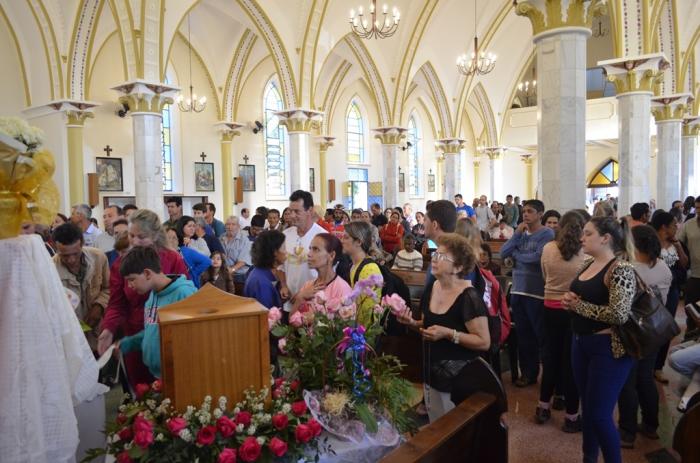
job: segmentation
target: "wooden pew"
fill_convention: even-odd
[[[458,406],[420,431],[408,441],[379,461],[383,463],[392,463],[471,462],[506,463],[508,459],[508,442],[507,429],[500,416],[507,411],[505,392],[499,380],[483,359],[479,359],[465,367],[460,374],[452,393],[453,402],[461,399]]]
[[[691,399],[688,408],[679,421],[674,432],[673,439],[673,449],[676,450],[681,457],[681,463],[693,463],[700,462],[700,439],[698,439],[698,430],[700,430],[700,399],[700,393]],[[696,403],[692,404],[694,398]]]
[[[403,280],[403,281],[408,287],[411,294],[411,305],[414,310],[414,314],[419,305],[420,299],[422,295],[426,279],[426,272],[424,271],[416,272],[418,271],[402,270],[393,269],[391,272]]]

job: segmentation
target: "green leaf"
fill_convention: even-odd
[[[361,421],[366,427],[367,431],[372,434],[377,433],[378,428],[376,419],[365,402],[355,405],[356,412],[358,417]]]
[[[128,451],[128,455],[133,459],[141,458],[144,454],[144,450],[140,447],[139,447],[135,445]]]
[[[288,332],[288,327],[286,326],[280,325],[276,325],[271,331],[272,334],[277,337],[283,337],[287,336]]]

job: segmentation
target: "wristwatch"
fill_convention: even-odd
[[[452,340],[453,343],[455,344],[459,344],[459,332],[455,329],[453,329]]]

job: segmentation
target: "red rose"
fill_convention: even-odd
[[[151,388],[154,392],[160,392],[162,389],[162,383],[160,380],[156,380],[152,383]]]
[[[118,424],[123,424],[127,422],[128,418],[125,414],[121,413],[120,412],[117,416],[116,420]]]
[[[133,436],[133,434],[131,429],[132,428],[126,427],[122,429],[117,433],[121,441],[126,441],[130,440]]]
[[[313,431],[314,437],[316,437],[320,435],[322,431],[322,427],[318,421],[312,418],[306,423],[311,429]]]
[[[180,431],[186,428],[187,424],[186,420],[180,417],[175,417],[167,420],[166,425],[169,431],[174,435],[179,435]]]
[[[308,442],[312,439],[314,435],[313,430],[309,426],[304,424],[301,424],[296,427],[295,432],[295,437],[298,442],[303,444]]]
[[[274,381],[274,388],[278,388],[284,383],[284,379],[282,378],[276,378]]]
[[[120,453],[119,453],[116,458],[117,463],[132,463],[133,461],[128,454],[128,452],[124,451]]]
[[[242,411],[238,413],[237,413],[235,417],[235,420],[236,424],[241,424],[245,426],[248,426],[251,422],[251,418],[252,418],[250,413],[246,411]]]
[[[286,442],[274,436],[269,442],[269,446],[271,453],[277,457],[281,457],[285,455],[287,451],[288,447]]]
[[[199,430],[196,439],[197,444],[204,446],[212,444],[214,442],[216,435],[216,427],[211,425],[206,426]]]
[[[150,389],[150,385],[143,383],[139,384],[137,384],[135,390],[136,398],[139,399],[143,397]]]
[[[222,437],[227,438],[234,434],[236,429],[236,423],[232,420],[226,416],[221,416],[217,421],[216,425],[217,429],[222,436]]]
[[[287,427],[288,423],[288,418],[286,414],[279,413],[279,414],[274,415],[271,420],[272,424],[276,429],[281,430],[282,430]]]
[[[137,431],[133,439],[134,444],[144,449],[148,448],[154,441],[153,436],[153,432],[150,430],[144,430],[140,431]]]
[[[224,448],[221,453],[220,453],[218,458],[217,463],[236,463],[236,450],[231,448]]]
[[[149,420],[145,419],[142,415],[138,415],[134,420],[133,427],[134,432],[152,432],[153,428],[153,424]]]
[[[304,401],[297,401],[291,405],[291,409],[294,415],[299,416],[300,416],[306,413],[307,409],[307,407]]]
[[[300,381],[299,380],[295,380],[290,383],[290,388],[291,390],[296,392],[300,385]]]
[[[247,437],[238,450],[238,455],[240,459],[246,462],[252,462],[256,461],[259,457],[261,453],[261,446],[257,441],[255,437],[251,436]]]
[[[277,399],[281,397],[283,395],[283,391],[281,389],[277,388],[272,391],[272,397],[273,399]]]

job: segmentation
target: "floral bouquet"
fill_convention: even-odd
[[[90,450],[83,463],[105,454],[115,455],[117,463],[142,462],[190,462],[208,463],[269,462],[277,460],[300,461],[317,461],[319,452],[328,449],[318,440],[323,428],[310,414],[305,401],[301,399],[301,389],[299,381],[290,382],[279,378],[273,384],[271,402],[267,388],[258,392],[247,390],[243,401],[229,409],[226,397],[220,397],[216,405],[212,405],[212,397],[206,396],[200,408],[188,407],[185,413],[179,413],[172,408],[169,399],[161,397],[161,383],[157,381],[150,385],[142,384],[137,386],[135,400],[120,406],[116,421],[107,425],[107,448]]]
[[[357,441],[365,432],[371,436],[381,431],[383,423],[389,422],[401,433],[415,431],[415,424],[409,413],[413,391],[411,383],[400,377],[402,366],[396,357],[377,354],[376,349],[383,331],[380,321],[388,311],[398,314],[408,310],[404,301],[397,295],[386,296],[380,300],[375,291],[381,276],[359,281],[349,297],[341,301],[326,301],[321,292],[310,302],[291,315],[289,325],[280,325],[281,313],[277,308],[270,309],[268,319],[271,334],[279,338],[280,364],[287,377],[297,377],[306,388],[305,395],[314,415],[329,432]],[[367,325],[358,322],[358,307],[371,306],[372,315]]]

